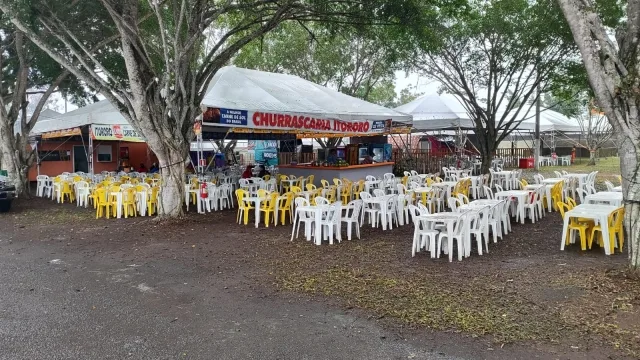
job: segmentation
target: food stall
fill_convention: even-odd
[[[241,134],[254,135],[268,135],[272,139],[278,139],[277,136],[291,136],[295,138],[361,137],[386,135],[390,134],[402,124],[404,129],[410,129],[412,116],[374,104],[344,94],[291,75],[271,73],[232,67],[224,67],[215,75],[202,101],[203,119],[203,132],[219,133],[225,128],[225,137],[230,138]],[[366,146],[367,156],[361,158],[360,149],[364,149],[366,145],[360,145],[349,163],[345,160],[328,163],[301,163],[279,164],[282,173],[300,176],[316,175],[315,179],[347,178],[356,180],[368,175],[380,176],[385,173],[392,172],[393,164],[390,160],[390,146],[387,152],[384,146]],[[373,162],[373,155],[378,156]],[[350,153],[348,148],[344,153]]]

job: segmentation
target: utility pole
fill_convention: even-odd
[[[534,164],[535,170],[539,170],[540,146],[540,111],[541,103],[540,96],[541,98],[540,89],[540,85],[538,85],[536,91],[537,94],[535,119],[534,152]]]

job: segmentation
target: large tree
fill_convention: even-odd
[[[629,248],[630,266],[635,269],[640,268],[640,162],[640,61],[640,0],[629,0],[624,3],[586,0],[558,0],[581,54],[591,87],[596,99],[598,107],[603,110],[612,126],[616,137],[620,156],[623,192],[625,201],[625,225]]]
[[[390,23],[404,23],[418,13],[413,7],[414,1],[407,0],[390,2],[379,0],[287,0],[279,1],[247,0],[89,0],[77,1],[52,0],[1,0],[0,10],[10,15],[14,25],[62,66],[97,90],[120,109],[123,115],[146,140],[150,148],[158,157],[163,184],[159,202],[159,215],[178,216],[182,214],[184,167],[193,133],[193,120],[201,113],[200,103],[213,76],[241,49],[253,40],[269,32],[285,21],[329,21],[336,25],[347,24],[366,25],[379,21]],[[112,32],[104,36],[118,35],[121,47],[114,54],[120,57],[127,75],[123,76],[99,61],[89,47],[77,36],[82,30],[74,26],[78,21],[104,16],[109,18]],[[423,6],[423,2],[414,2]]]
[[[475,123],[475,130],[482,159],[482,172],[488,172],[493,155],[501,141],[511,133],[530,110],[539,96],[538,90],[544,91],[550,88],[552,78],[566,69],[568,60],[574,49],[568,30],[559,13],[559,9],[553,0],[538,0],[534,2],[523,0],[497,0],[486,2],[474,2],[471,10],[440,29],[442,46],[434,50],[424,50],[416,56],[415,65],[418,70],[441,83],[442,91],[456,95]]]
[[[87,95],[81,84],[59,65],[27,39],[22,32],[18,30],[0,14],[0,140],[0,163],[4,169],[8,171],[9,178],[15,186],[18,194],[22,196],[29,196],[28,187],[28,171],[35,159],[34,149],[29,146],[29,135],[51,95],[58,90],[81,102]]]

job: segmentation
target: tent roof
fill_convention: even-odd
[[[33,127],[37,127],[39,123],[53,119],[61,115],[62,114],[58,112],[50,109],[45,109],[41,111],[35,126]],[[14,133],[17,134],[21,132],[21,121],[19,118],[14,125]]]
[[[577,119],[572,119],[562,114],[547,108],[542,108],[540,112],[540,131],[543,132],[557,131],[564,132],[580,132],[581,128]],[[524,119],[518,126],[516,129],[520,131],[535,131],[535,108],[533,107],[527,111],[523,111],[518,115],[517,120]]]
[[[454,95],[448,94],[429,94],[420,97],[408,103],[395,108],[395,110],[401,112],[409,114],[413,116],[413,127],[418,130],[425,131],[434,130],[459,129],[472,129],[476,126],[469,116],[466,110],[459,100]]]
[[[266,112],[303,114],[309,116],[348,121],[375,120],[392,120],[407,123],[411,123],[411,116],[350,96],[292,75],[273,73],[234,67],[224,67],[215,74],[203,99],[202,105],[207,107]]]
[[[94,124],[103,124],[107,125],[116,124],[125,125],[129,123],[116,108],[107,100],[103,100],[57,116],[45,119],[41,119],[37,122],[32,131],[32,135],[40,134],[52,131],[62,130]]]

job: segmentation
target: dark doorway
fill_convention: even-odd
[[[81,172],[88,173],[89,171],[88,166],[88,162],[86,150],[84,146],[79,146],[75,145],[73,148],[74,171],[75,172]]]

